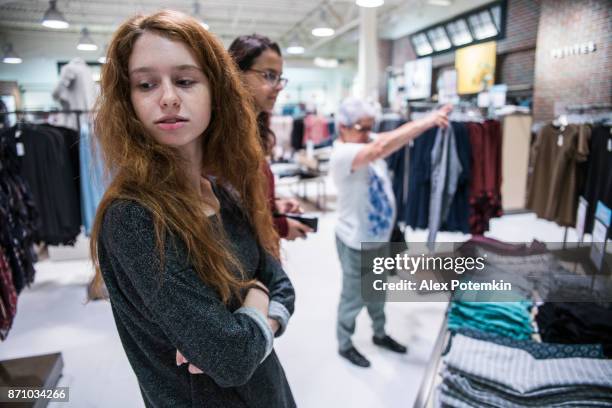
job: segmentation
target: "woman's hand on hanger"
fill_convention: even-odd
[[[444,128],[448,127],[449,123],[448,115],[452,110],[454,106],[448,104],[437,110],[432,112],[423,119],[427,124],[428,128],[435,127],[439,127]]]

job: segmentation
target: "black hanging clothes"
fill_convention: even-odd
[[[406,145],[393,153],[386,158],[387,165],[391,175],[392,185],[396,203],[397,215],[397,221],[402,220],[401,214],[405,214],[405,208],[407,199],[409,155],[409,146]],[[402,118],[396,119],[384,119],[377,123],[375,129],[376,133],[391,131],[401,126],[406,122]]]
[[[294,150],[299,150],[304,147],[303,143],[304,135],[304,118],[302,117],[298,118],[296,117],[293,122],[293,126],[291,134],[291,145]]]
[[[397,211],[403,215],[407,225],[414,229],[428,229],[429,218],[430,196],[432,181],[432,152],[436,139],[437,128],[432,128],[416,139],[410,148],[408,193],[404,212]],[[456,190],[453,196],[448,214],[442,221],[440,231],[446,231],[467,233],[471,230],[469,225],[470,207],[470,193],[472,173],[472,147],[466,124],[459,122],[452,122],[451,124],[455,137],[455,147],[461,168],[458,179]]]
[[[34,238],[36,234],[37,212],[28,185],[19,173],[18,145],[15,140],[14,131],[6,130],[0,133],[0,248],[3,254],[3,273],[6,274],[6,264],[10,270],[12,283],[15,289],[4,288],[9,294],[13,290],[17,294],[34,279],[34,264],[37,258],[33,249]],[[0,281],[1,285],[10,285],[8,277],[4,276]],[[5,296],[3,292],[3,299],[6,303]]]
[[[81,230],[81,211],[78,178],[78,133],[74,130],[46,125],[20,124],[6,131],[14,137],[18,126],[20,126],[20,135],[17,139],[24,145],[24,154],[20,159],[20,172],[30,187],[34,201],[40,215],[35,238],[37,242],[44,242],[50,245],[73,245]]]
[[[8,112],[8,108],[7,108],[5,103],[0,98],[0,130],[7,128],[10,126],[9,116],[7,112]]]
[[[431,187],[431,154],[436,138],[437,128],[431,128],[415,140],[413,144],[410,148],[409,181],[408,190],[408,199],[405,216],[406,224],[414,229],[425,229],[428,227],[429,213],[429,206]]]
[[[13,282],[12,271],[10,267],[9,262],[5,255],[2,247],[0,245],[0,339],[4,340],[8,334],[13,322],[14,317],[16,313],[17,299],[17,292]]]
[[[462,169],[458,181],[456,190],[447,218],[442,224],[441,231],[461,232],[466,234],[470,232],[469,219],[470,207],[469,202],[472,159],[472,154],[468,131],[465,123],[453,122],[452,125],[455,136],[457,152]]]
[[[587,213],[585,223],[585,233],[591,233],[593,228],[595,211],[596,211],[597,201],[602,201],[608,208],[612,208],[612,166],[612,136],[610,126],[595,126],[592,130],[589,151],[584,192],[584,196],[588,202]]]

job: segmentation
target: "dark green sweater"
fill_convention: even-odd
[[[136,374],[146,407],[259,407],[263,408],[294,407],[295,403],[282,367],[272,347],[272,333],[262,314],[251,308],[242,308],[235,299],[226,307],[215,291],[203,283],[187,260],[186,249],[182,243],[168,239],[165,250],[165,267],[163,271],[155,244],[155,236],[151,213],[133,201],[114,201],[104,215],[98,254],[101,268],[108,290],[118,332],[130,363]],[[221,204],[220,216],[227,235],[249,278],[256,277],[270,289],[271,297],[269,315],[282,323],[278,335],[283,332],[294,307],[294,291],[289,279],[278,262],[264,252],[257,244],[250,226],[231,194],[215,185],[214,190]],[[203,370],[205,374],[191,375],[186,366],[176,367],[175,356],[177,348],[194,365]]]

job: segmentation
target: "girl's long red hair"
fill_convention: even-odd
[[[100,233],[105,212],[111,203],[118,199],[132,200],[143,206],[152,214],[161,259],[165,241],[170,233],[185,244],[191,263],[203,282],[217,290],[224,302],[228,302],[232,295],[237,295],[246,282],[232,271],[243,269],[229,249],[228,243],[203,213],[202,200],[188,183],[180,158],[174,149],[160,144],[146,133],[131,104],[128,70],[128,61],[135,42],[145,32],[151,32],[185,44],[192,52],[209,81],[211,89],[211,121],[202,138],[205,167],[202,172],[216,177],[220,184],[227,186],[235,193],[252,225],[260,245],[273,256],[278,257],[279,241],[272,222],[266,199],[267,184],[260,167],[265,157],[258,139],[256,118],[251,97],[243,86],[234,63],[217,38],[206,30],[194,19],[181,13],[172,11],[161,11],[151,15],[134,17],[123,23],[115,33],[108,47],[107,62],[101,70],[101,93],[97,103],[95,122],[95,138],[108,174],[113,178],[98,208],[91,236],[91,252],[96,270],[95,284],[102,284],[102,278],[97,257]]]

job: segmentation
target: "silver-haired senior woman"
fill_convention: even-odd
[[[373,341],[376,345],[398,353],[406,353],[407,349],[386,334],[385,323],[384,302],[364,302],[361,294],[360,273],[360,251],[362,242],[378,242],[382,245],[389,242],[396,213],[395,202],[388,170],[384,159],[432,127],[447,127],[451,106],[445,106],[423,118],[407,123],[392,131],[376,134],[372,133],[376,111],[371,103],[355,98],[348,98],[343,101],[337,114],[339,137],[334,144],[330,164],[331,174],[338,193],[338,219],[336,227],[336,245],[343,272],[342,290],[338,310],[337,333],[340,355],[359,367],[369,367],[370,363],[352,344],[351,337],[355,330],[356,317],[365,305],[372,320],[374,334]]]

